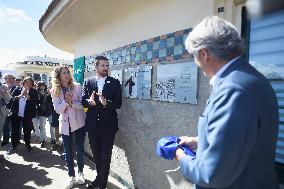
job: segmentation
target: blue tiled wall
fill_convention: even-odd
[[[184,41],[188,35],[191,29],[183,30],[152,38],[142,41],[134,43],[121,47],[88,57],[86,57],[86,72],[93,70],[91,65],[88,66],[88,60],[92,60],[94,56],[95,57],[99,55],[104,55],[109,59],[110,65],[115,65],[127,63],[144,64],[155,63],[159,62],[166,61],[176,60],[189,58],[190,56],[186,50],[184,45]]]

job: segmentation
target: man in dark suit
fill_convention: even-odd
[[[96,179],[92,183],[88,185],[88,188],[106,188],[109,173],[111,158],[112,150],[116,133],[118,129],[118,121],[116,109],[118,109],[121,107],[122,99],[122,95],[120,82],[116,79],[108,76],[109,67],[109,63],[107,58],[103,56],[96,57],[94,62],[97,75],[88,79],[84,81],[84,93],[82,99],[82,103],[84,107],[88,109],[86,116],[86,121],[85,126],[88,132],[89,141],[93,156],[95,161],[97,173]]]
[[[187,38],[185,44],[189,52],[193,54],[196,63],[210,80],[213,90],[207,102],[203,114],[199,117],[198,128],[198,140],[194,137],[181,137],[181,144],[185,144],[197,147],[196,157],[187,156],[180,148],[176,152],[176,157],[180,164],[181,171],[185,177],[196,185],[196,189],[214,188],[233,189],[267,189],[278,188],[274,162],[279,119],[277,100],[272,88],[266,78],[252,66],[242,57],[244,50],[244,46],[240,36],[236,28],[230,23],[220,18],[215,16],[206,18],[194,28]]]
[[[8,152],[8,154],[10,154],[14,153],[19,143],[20,137],[19,139],[20,133],[20,126],[22,123],[24,134],[24,139],[27,150],[29,153],[32,149],[32,148],[30,144],[31,135],[31,131],[33,128],[32,120],[36,115],[36,104],[38,95],[37,90],[33,89],[34,85],[34,80],[30,77],[28,77],[23,80],[23,85],[22,87],[18,87],[13,91],[12,95],[12,99],[10,112],[11,120],[11,125],[12,129],[11,140],[12,145]]]

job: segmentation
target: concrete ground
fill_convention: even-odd
[[[10,146],[11,145],[7,145],[3,147],[0,147],[0,189],[36,189],[40,188],[49,189],[60,189],[64,188],[68,178],[67,169],[65,162],[60,156],[59,151],[51,151],[51,145],[49,144],[44,148],[40,148],[40,143],[32,143],[33,151],[31,152],[27,152],[23,141],[21,143],[18,147],[16,153],[11,155],[7,155],[6,153]],[[86,158],[84,170],[84,173],[86,181],[85,185],[76,185],[72,188],[76,189],[81,188],[83,189],[86,188],[86,184],[89,183],[95,179],[96,173],[95,168],[92,162]],[[112,177],[109,176],[108,189],[124,189],[125,187]],[[75,165],[75,170],[77,174],[76,164]]]

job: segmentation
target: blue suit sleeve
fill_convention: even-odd
[[[243,171],[245,167],[254,142],[256,138],[257,130],[257,119],[254,111],[253,100],[248,93],[238,86],[232,84],[224,85],[213,98],[205,111],[204,119],[205,129],[199,132],[203,132],[205,140],[206,146],[196,157],[185,156],[180,161],[181,170],[184,176],[190,181],[200,186],[212,188],[221,188],[230,186],[239,176]]]

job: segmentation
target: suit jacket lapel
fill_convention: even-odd
[[[92,86],[91,85],[92,90],[90,91],[95,91],[97,94],[98,90],[97,83],[97,79],[95,76],[94,79],[93,79],[91,84]]]

